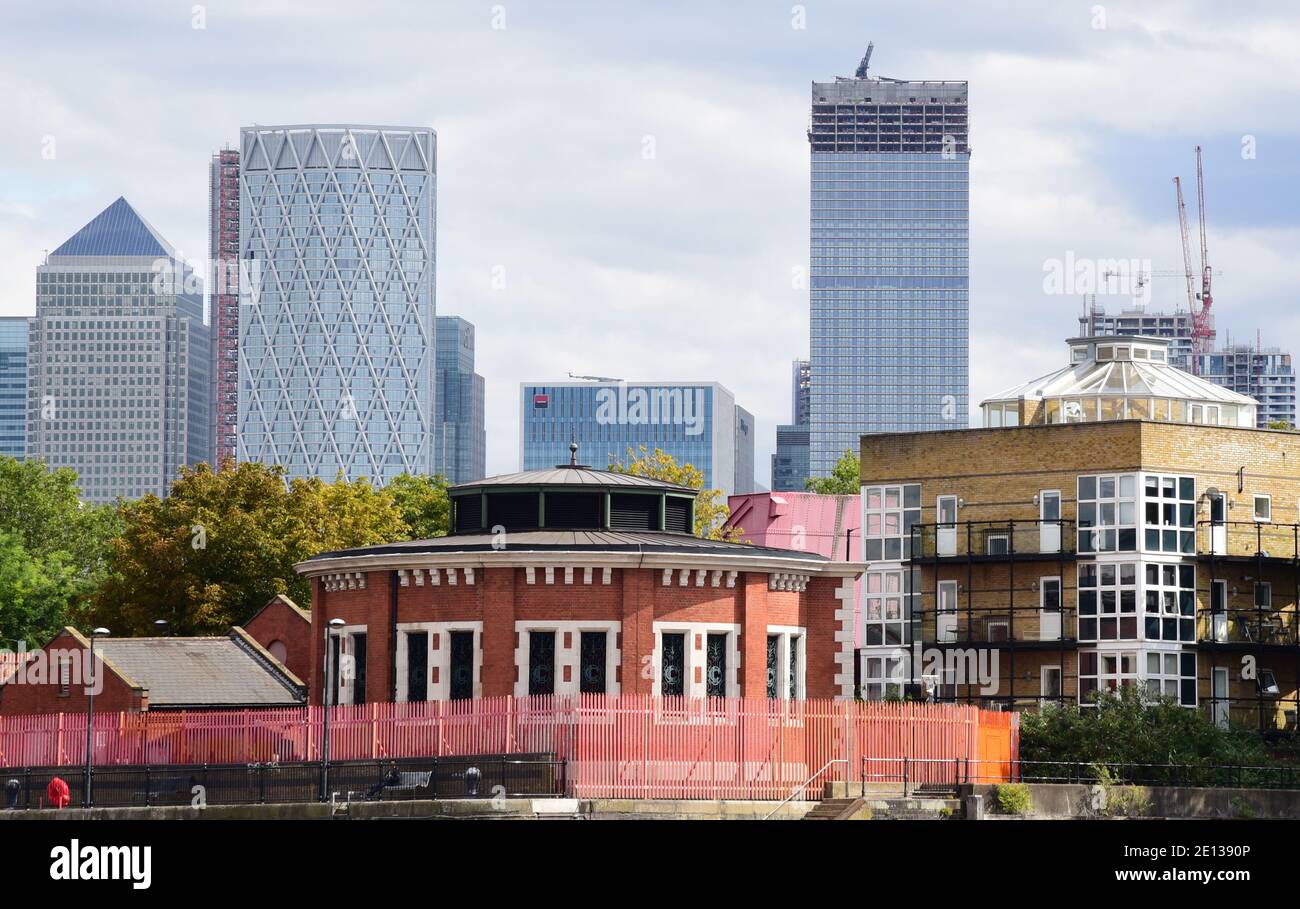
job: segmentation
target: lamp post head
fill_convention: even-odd
[[[111,633],[109,629],[102,627],[96,627],[91,633],[91,637],[111,636]]]
[[[345,623],[342,619],[338,618],[330,619],[327,624],[330,629],[336,631],[344,627]]]

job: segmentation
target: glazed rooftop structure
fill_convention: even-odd
[[[985,427],[1104,421],[1130,419],[1243,427],[1256,426],[1256,400],[1169,365],[1169,339],[1137,336],[1119,337],[1113,335],[1070,338],[1070,364],[1043,377],[1012,387],[981,403]]]

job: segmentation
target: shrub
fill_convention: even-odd
[[[993,794],[999,809],[1003,814],[1020,815],[1028,814],[1031,804],[1030,792],[1027,785],[1020,783],[997,784],[994,788]]]

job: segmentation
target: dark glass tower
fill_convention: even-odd
[[[828,474],[846,449],[857,450],[860,433],[965,428],[968,418],[968,208],[969,156],[966,82],[903,81],[867,76],[865,59],[855,75],[812,85],[811,146],[810,342],[811,370],[810,469],[814,477]]]

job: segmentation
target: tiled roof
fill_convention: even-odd
[[[230,637],[188,637],[152,638],[100,638],[95,645],[110,664],[133,682],[148,688],[149,707],[216,706],[289,706],[301,703],[301,694],[286,675],[264,657]]]

